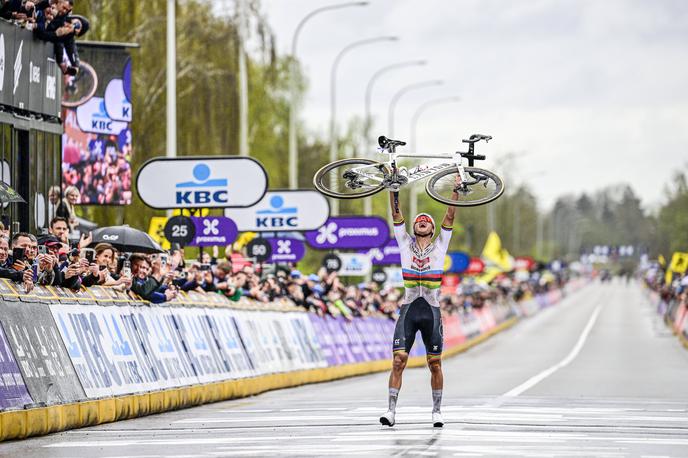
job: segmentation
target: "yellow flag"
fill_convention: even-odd
[[[688,253],[682,252],[674,252],[672,256],[671,263],[668,269],[674,272],[684,274],[688,268]]]
[[[165,238],[164,233],[164,229],[168,219],[167,217],[160,217],[156,216],[151,218],[148,233],[155,241],[159,243],[164,250],[170,249],[170,245],[169,241]]]
[[[682,252],[674,252],[671,259],[671,262],[666,270],[665,277],[665,284],[670,284],[672,280],[674,273],[678,273],[683,274],[688,270],[688,253]]]
[[[661,267],[665,267],[666,265],[666,261],[665,257],[661,254],[660,253],[657,260]]]
[[[492,263],[504,271],[509,271],[513,269],[512,258],[506,249],[502,247],[501,240],[497,233],[493,231],[489,234],[482,252],[482,258],[487,261]]]

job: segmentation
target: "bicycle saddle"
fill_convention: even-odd
[[[406,145],[406,142],[398,140],[393,140],[388,138],[384,136],[380,136],[378,139],[378,143],[381,148],[386,148]]]
[[[487,142],[492,139],[492,136],[480,134],[474,134],[470,136],[468,140],[464,139],[461,141],[464,143],[468,143],[470,144],[475,143],[479,141],[484,140]]]

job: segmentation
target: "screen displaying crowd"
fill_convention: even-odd
[[[246,296],[256,304],[284,301],[320,315],[343,316],[347,318],[358,316],[384,316],[395,319],[402,297],[400,289],[380,286],[373,283],[346,284],[335,272],[329,272],[322,268],[316,273],[305,274],[287,265],[271,274],[265,274],[249,263],[235,266],[232,261],[232,246],[228,247],[224,257],[214,260],[206,251],[199,260],[186,261],[183,249],[178,248],[162,254],[121,253],[108,243],[93,244],[90,235],[83,235],[78,243],[69,243],[70,226],[65,218],[57,217],[51,221],[49,233],[38,237],[27,233],[15,233],[10,239],[6,231],[0,238],[0,276],[22,284],[25,291],[30,292],[36,284],[58,286],[75,289],[98,285],[129,291],[152,303],[162,303],[172,300],[182,291],[196,291],[222,295],[235,302]],[[507,300],[520,300],[562,285],[566,279],[563,271],[557,275],[535,271],[525,278],[503,275],[487,286],[476,283],[463,283],[453,293],[442,295],[441,304],[444,311],[452,313],[478,308],[487,302],[498,303]]]

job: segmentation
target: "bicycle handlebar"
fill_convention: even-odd
[[[480,134],[474,134],[470,136],[468,140],[464,139],[461,141],[464,143],[468,143],[470,144],[475,143],[479,141],[484,140],[487,142],[492,139],[492,136]]]

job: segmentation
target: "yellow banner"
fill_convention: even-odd
[[[160,217],[156,216],[151,218],[148,233],[155,241],[159,243],[164,250],[170,250],[170,244],[167,240],[164,235],[164,229],[168,219],[167,217]]]

